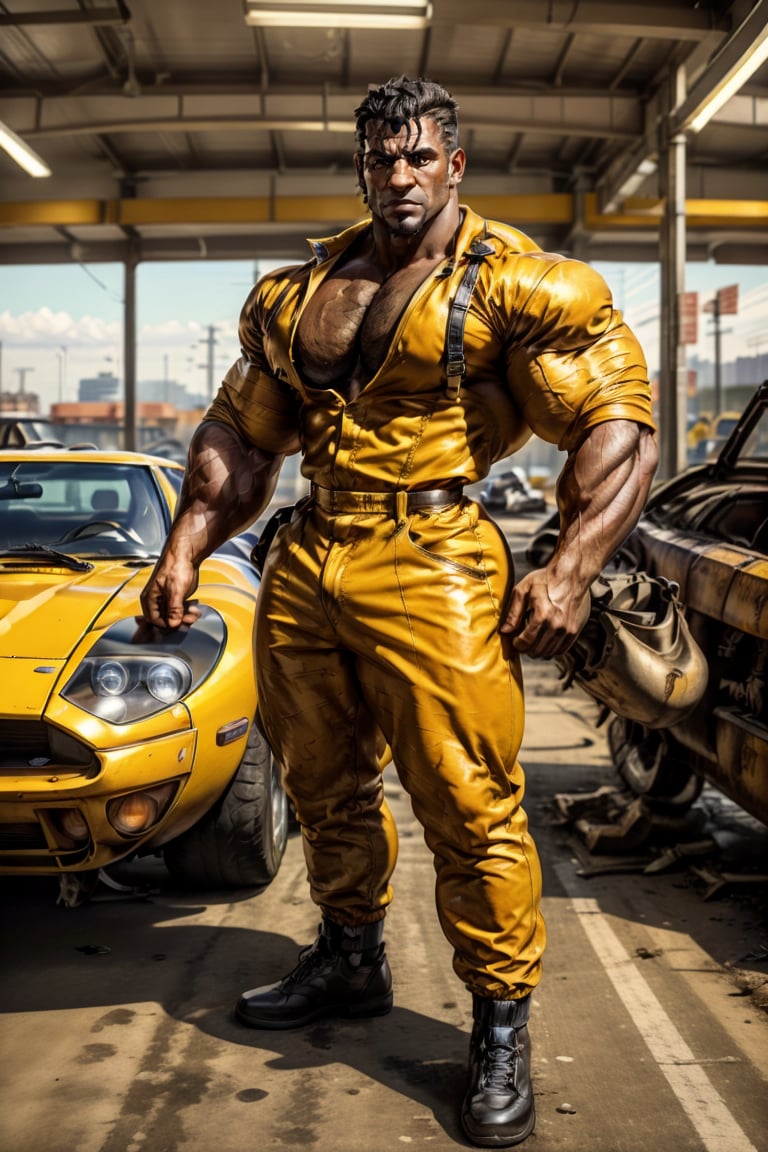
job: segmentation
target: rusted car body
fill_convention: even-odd
[[[669,730],[653,731],[615,716],[609,724],[611,751],[622,775],[635,791],[669,805],[682,807],[694,801],[704,779],[764,823],[768,824],[768,380],[758,388],[717,457],[656,486],[640,521],[616,563],[677,583],[691,632],[707,657],[708,685],[699,705],[689,716]]]

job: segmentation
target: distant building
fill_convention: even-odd
[[[162,401],[170,404],[180,411],[187,411],[207,406],[207,402],[204,397],[197,393],[190,392],[187,387],[174,380],[166,379],[140,380],[137,385],[137,400],[142,401]]]
[[[0,391],[0,413],[28,416],[36,416],[40,414],[39,398],[36,393],[21,391],[14,392],[8,391]]]
[[[80,442],[91,442],[97,446],[107,448],[122,447],[124,438],[124,405],[122,401],[94,401],[81,403],[59,402],[51,405],[50,419],[56,426],[58,435],[68,443],[73,443],[73,436]],[[142,402],[137,405],[137,426],[140,448],[153,441],[177,437],[177,425],[176,410],[170,405],[160,402]]]
[[[110,400],[118,395],[120,388],[120,381],[110,372],[100,372],[96,377],[80,379],[78,387],[78,398],[81,403],[96,403]]]

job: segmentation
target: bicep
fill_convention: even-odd
[[[294,389],[270,375],[256,364],[241,357],[229,370],[221,384],[217,394],[205,415],[205,419],[214,420],[233,428],[244,440],[265,452],[280,455],[295,453],[300,450],[299,418],[300,400]]]
[[[508,385],[526,421],[536,434],[564,450],[572,450],[590,429],[608,420],[625,420],[654,427],[646,363],[638,342],[625,324],[619,322],[582,347],[562,350],[551,347],[536,354],[518,348],[510,350],[507,360]]]
[[[536,434],[568,451],[580,442],[589,429],[605,421],[625,419],[653,427],[647,364],[638,340],[613,305],[609,288],[596,270],[579,261],[545,256],[527,261],[528,280],[524,287],[518,284],[518,308],[510,308],[506,344],[507,384],[527,423]]]

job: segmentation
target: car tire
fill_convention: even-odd
[[[280,769],[263,734],[255,721],[251,726],[244,755],[232,780],[213,808],[185,833],[164,847],[163,852],[166,866],[173,877],[187,884],[210,888],[265,887],[277,874],[286,846],[288,831],[288,801],[281,782]]]
[[[635,795],[643,797],[654,807],[672,812],[683,812],[690,808],[700,796],[703,780],[690,765],[690,755],[677,746],[669,734],[647,729],[635,722],[614,715],[608,727],[608,740],[611,756],[620,776]]]

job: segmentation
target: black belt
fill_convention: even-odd
[[[400,520],[402,516],[414,511],[451,506],[459,502],[463,493],[460,487],[410,491],[402,490],[383,492],[364,492],[323,488],[313,483],[311,487],[311,496],[319,507],[326,511],[338,513],[368,513],[388,515]]]

